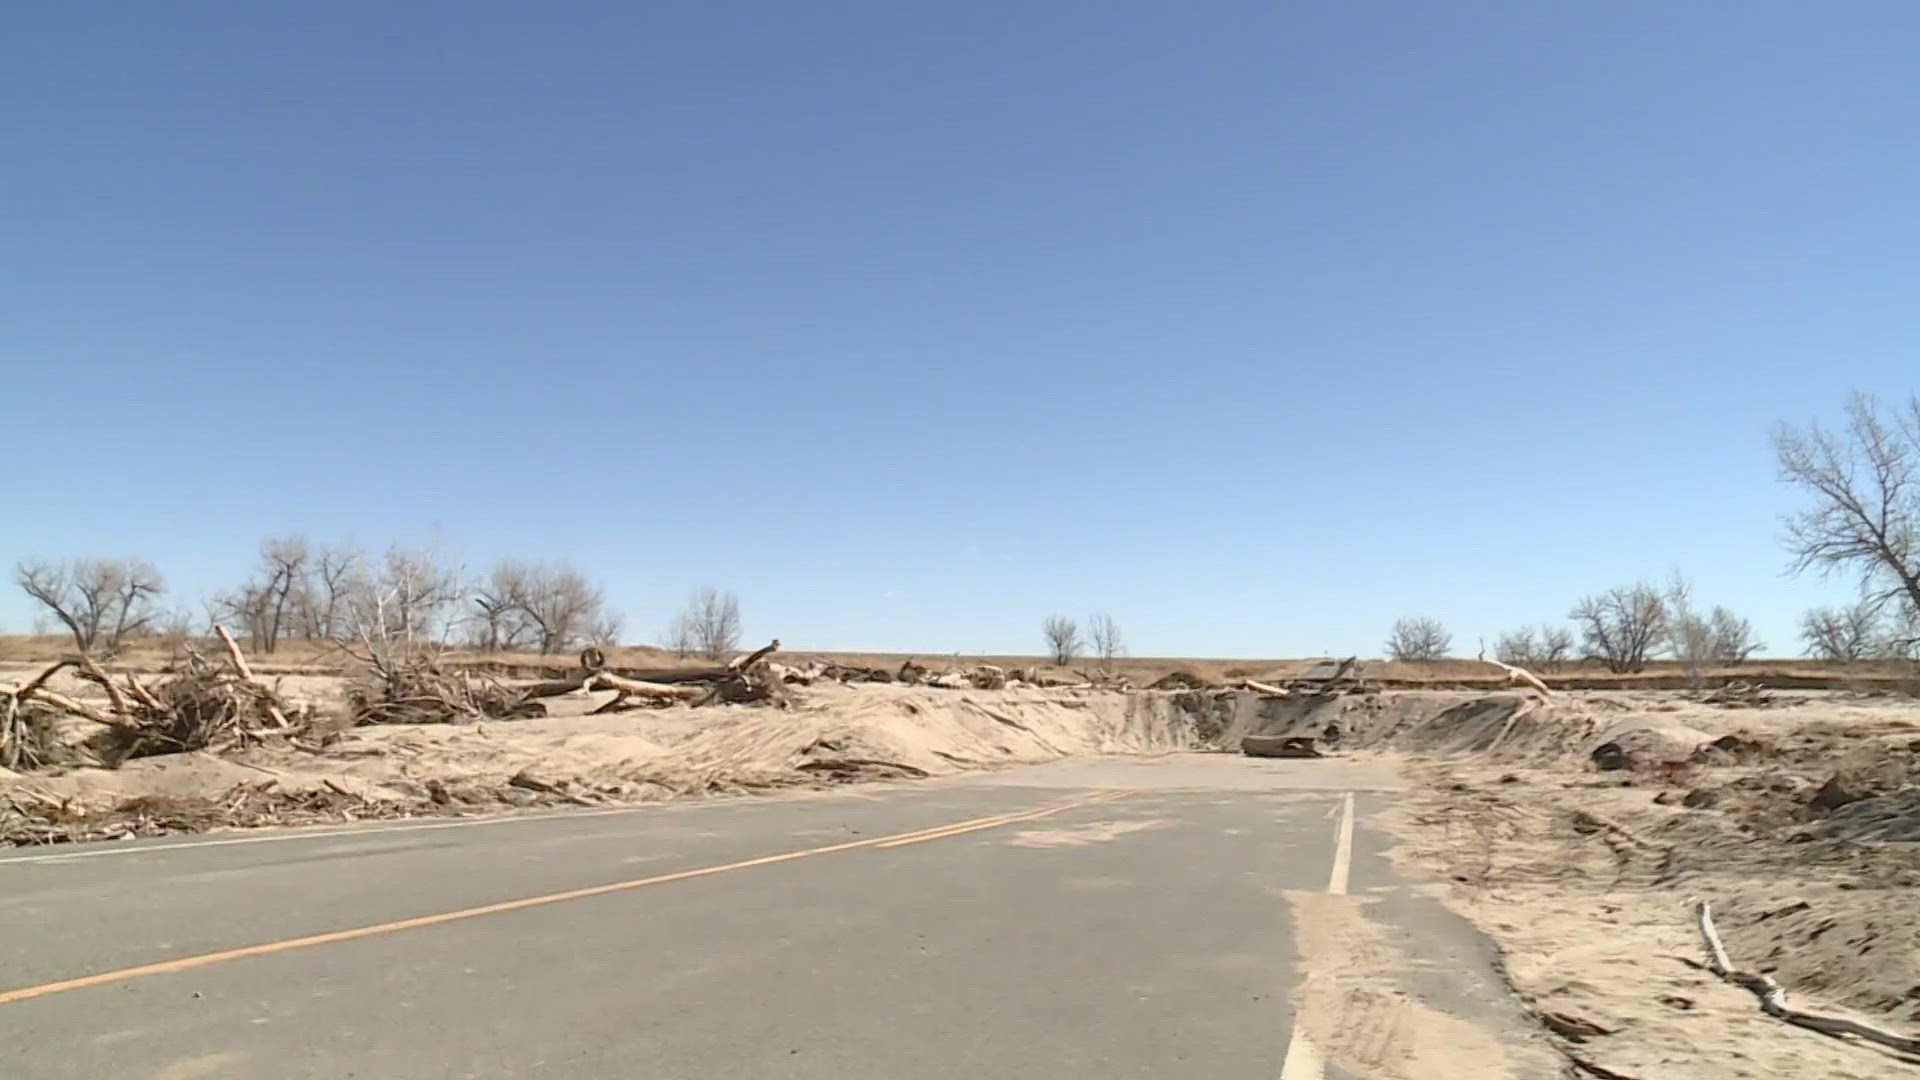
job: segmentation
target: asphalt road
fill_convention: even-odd
[[[477,821],[410,823],[0,854],[0,1076],[11,1078],[362,1078],[372,1080],[561,1077],[578,1080],[661,1078],[1172,1078],[1313,1080],[1361,1076],[1298,1032],[1302,944],[1326,956],[1327,941],[1300,942],[1286,896],[1330,891],[1361,896],[1405,974],[1392,992],[1505,1040],[1529,1040],[1473,931],[1394,877],[1372,819],[1393,799],[1390,773],[1342,761],[1284,762],[1200,756],[1072,762],[945,781],[845,789],[831,794]]]

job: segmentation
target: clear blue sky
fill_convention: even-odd
[[[505,4],[439,4],[56,4],[15,11],[0,49],[0,354],[7,397],[0,555],[145,554],[189,601],[241,576],[262,534],[436,543],[476,569],[501,554],[571,560],[607,582],[636,639],[652,638],[693,585],[712,582],[740,593],[750,633],[806,646],[1035,651],[1044,613],[1111,610],[1140,654],[1374,653],[1398,614],[1442,617],[1465,647],[1514,623],[1560,618],[1579,593],[1680,567],[1789,654],[1800,608],[1851,594],[1845,583],[1784,580],[1769,425],[1836,414],[1850,388],[1903,395],[1920,383],[1920,6],[1909,2],[1382,3],[1212,2]],[[28,626],[24,600],[0,593],[0,628]]]

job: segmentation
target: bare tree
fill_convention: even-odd
[[[661,639],[661,646],[674,653],[676,657],[683,660],[691,656],[695,649],[695,644],[692,623],[687,613],[683,611],[674,617]]]
[[[1574,646],[1573,634],[1566,627],[1542,625],[1539,639],[1540,651],[1537,662],[1542,669],[1550,672],[1559,670],[1571,657]]]
[[[1898,604],[1890,626],[1881,636],[1878,654],[1886,658],[1920,662],[1920,608]]]
[[[1504,633],[1496,641],[1494,652],[1495,658],[1502,663],[1531,669],[1541,663],[1543,647],[1532,627],[1522,627],[1516,630]]]
[[[741,619],[738,600],[734,594],[721,592],[710,586],[695,590],[686,607],[676,621],[676,626],[686,634],[686,643],[693,650],[711,659],[718,659],[738,649],[741,633]]]
[[[506,559],[495,565],[488,579],[477,587],[474,601],[481,614],[473,620],[471,643],[483,652],[512,651],[520,645],[519,636],[527,630],[526,622],[519,617],[519,605],[524,589],[521,579],[521,564]]]
[[[1765,646],[1754,635],[1750,621],[1720,606],[1715,606],[1709,617],[1710,633],[1709,637],[1710,655],[1715,663],[1721,666],[1733,666],[1743,663]]]
[[[1719,605],[1704,613],[1693,605],[1691,584],[1677,572],[1672,578],[1664,597],[1663,632],[1668,650],[1683,664],[1691,678],[1698,680],[1708,667],[1739,665],[1762,647],[1753,634],[1750,622]]]
[[[238,630],[248,638],[249,647],[256,651],[264,651],[268,633],[271,594],[260,581],[251,581],[215,595],[209,602],[209,620]]]
[[[618,619],[606,610],[604,591],[570,566],[526,566],[520,575],[521,590],[516,598],[518,615],[531,628],[533,645],[543,654],[569,651],[592,641],[596,630],[607,625],[610,618],[617,628]]]
[[[1848,572],[1860,578],[1865,599],[1880,604],[1897,600],[1903,610],[1920,611],[1920,394],[1911,397],[1904,408],[1884,409],[1873,397],[1856,393],[1848,402],[1846,430],[1831,432],[1815,424],[1803,429],[1781,424],[1774,437],[1781,478],[1811,497],[1811,505],[1785,520],[1794,571]]]
[[[624,624],[624,618],[616,612],[604,612],[595,618],[588,628],[586,636],[587,643],[604,649],[618,645]]]
[[[350,576],[343,591],[347,635],[388,660],[403,660],[442,647],[453,625],[464,590],[459,570],[430,550],[411,550],[395,546],[377,563],[365,565]]]
[[[363,560],[359,552],[349,546],[322,546],[316,555],[306,610],[308,618],[306,633],[309,638],[330,639],[339,635],[344,612],[342,606],[346,585]]]
[[[70,633],[82,653],[117,650],[126,639],[147,631],[160,615],[155,601],[167,591],[164,579],[151,564],[136,558],[81,559],[66,563],[40,561],[21,563],[16,568],[16,583],[31,598],[46,608]]]
[[[1801,636],[1806,654],[1818,660],[1848,663],[1869,659],[1881,654],[1885,647],[1880,606],[1864,600],[1845,607],[1814,608],[1804,614],[1801,623]]]
[[[186,661],[190,650],[195,643],[195,630],[197,622],[191,610],[177,609],[166,614],[156,622],[156,630],[166,654],[169,666],[176,667]]]
[[[459,611],[465,590],[459,569],[431,550],[411,550],[396,546],[389,549],[378,563],[363,563],[345,578],[341,593],[342,633],[335,639],[345,650],[384,677],[443,652]]]
[[[1072,618],[1054,614],[1043,620],[1042,628],[1049,656],[1055,664],[1065,666],[1077,656],[1082,647],[1077,624]]]
[[[1094,653],[1100,661],[1103,669],[1111,670],[1114,661],[1125,655],[1126,649],[1121,630],[1116,621],[1110,614],[1101,613],[1090,617],[1088,630],[1090,643]]]
[[[1425,617],[1408,617],[1395,622],[1385,647],[1390,658],[1399,661],[1422,662],[1440,659],[1448,653],[1452,645],[1451,633],[1438,620]]]
[[[255,652],[274,653],[283,639],[303,631],[311,638],[318,629],[319,618],[313,613],[316,588],[313,580],[311,547],[303,536],[292,535],[265,539],[260,546],[258,564],[252,577],[237,587],[217,595],[213,601],[216,621],[245,631]]]
[[[304,537],[296,535],[269,539],[263,543],[261,553],[269,606],[266,630],[265,652],[274,652],[283,633],[291,629],[290,617],[306,602],[308,579],[309,545]]]
[[[1691,679],[1698,680],[1704,667],[1712,661],[1712,628],[1708,618],[1696,612],[1693,606],[1691,584],[1677,572],[1672,577],[1663,598],[1662,630],[1668,651],[1682,663]]]
[[[1633,673],[1643,671],[1653,650],[1665,632],[1665,602],[1660,591],[1651,584],[1639,583],[1582,598],[1569,615],[1579,629],[1587,657],[1603,662],[1614,673]]]

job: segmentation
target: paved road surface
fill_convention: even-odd
[[[845,789],[831,794],[482,821],[413,823],[0,854],[0,1077],[22,1078],[430,1080],[559,1076],[569,1080],[1168,1077],[1214,1080],[1316,1080],[1407,1070],[1393,1058],[1407,1022],[1346,1007],[1347,1022],[1376,1025],[1343,1051],[1316,1046],[1300,989],[1302,948],[1325,960],[1337,942],[1299,939],[1288,896],[1348,892],[1365,908],[1402,977],[1389,995],[1516,1046],[1534,1038],[1513,1013],[1472,930],[1395,878],[1371,821],[1391,800],[1392,774],[1362,764],[1188,756],[1070,762],[945,781]]]

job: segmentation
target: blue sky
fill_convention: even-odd
[[[263,534],[435,544],[476,569],[503,555],[570,560],[606,582],[637,640],[652,638],[695,584],[739,592],[750,634],[815,647],[1036,651],[1043,614],[1112,611],[1138,654],[1282,655],[1377,650],[1396,615],[1439,616],[1466,647],[1513,624],[1560,618],[1580,593],[1680,568],[1789,654],[1800,609],[1851,595],[1846,583],[1784,579],[1769,426],[1837,414],[1849,389],[1905,396],[1918,373],[1920,8],[1908,3],[1140,3],[505,4],[464,4],[58,5],[17,14],[0,52],[0,361],[9,398],[0,556],[140,553],[160,564],[185,602],[239,578]],[[0,628],[27,628],[26,602],[5,591]]]

